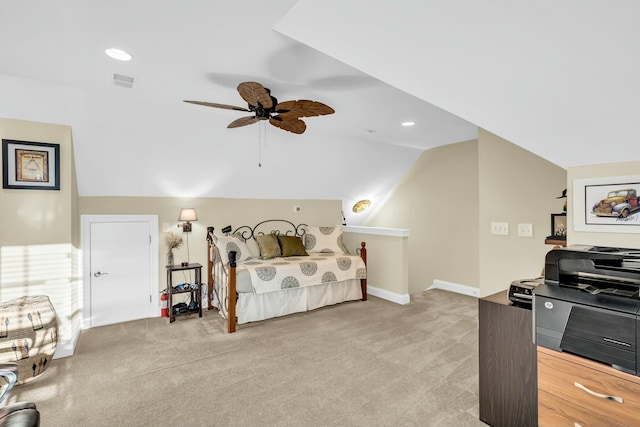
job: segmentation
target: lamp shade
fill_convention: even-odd
[[[180,212],[178,220],[181,221],[196,221],[198,220],[196,212],[194,208],[182,208]]]

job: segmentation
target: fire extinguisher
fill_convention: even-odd
[[[164,317],[168,317],[168,307],[167,309],[168,303],[168,297],[166,291],[164,291],[161,296],[160,301],[161,299],[161,316]]]

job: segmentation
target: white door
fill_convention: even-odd
[[[89,233],[88,246],[84,245],[87,258],[85,276],[89,283],[84,300],[87,306],[83,312],[90,327],[105,325],[149,317],[157,315],[157,274],[152,273],[157,269],[157,245],[152,244],[157,237],[157,226],[153,226],[152,222],[142,218],[98,216],[98,220],[89,218],[88,223],[82,227]]]

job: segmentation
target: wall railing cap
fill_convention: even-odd
[[[379,235],[399,237],[409,237],[409,229],[389,228],[380,227],[358,226],[343,226],[343,232],[349,232],[365,234]]]

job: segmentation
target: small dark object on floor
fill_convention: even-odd
[[[182,302],[177,304],[176,304],[172,307],[174,315],[177,314],[182,314],[187,312],[188,311],[188,307],[186,303]]]

